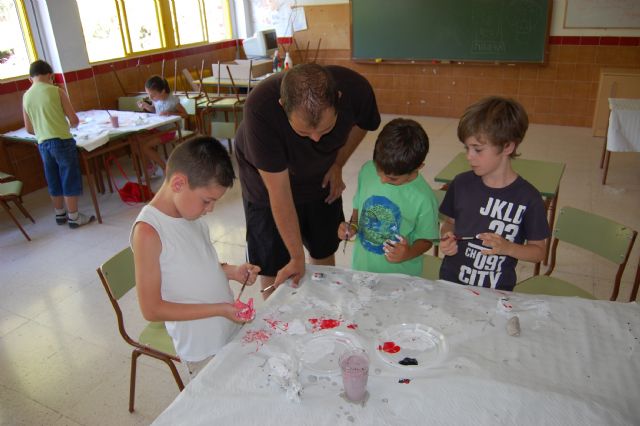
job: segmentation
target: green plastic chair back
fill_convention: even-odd
[[[516,285],[514,292],[518,293],[533,294],[542,294],[555,296],[572,297],[577,297],[594,300],[597,299],[592,294],[574,285],[550,276],[542,275],[537,275],[526,280]]]
[[[135,272],[132,249],[129,246],[103,264],[100,268],[107,281],[109,287],[114,298],[118,300],[135,286]]]
[[[439,279],[439,275],[440,267],[442,263],[442,259],[438,257],[426,254],[423,254],[423,265],[421,277],[426,279],[435,281]]]
[[[630,243],[633,241],[635,231],[604,217],[571,207],[563,207],[559,214],[553,236],[561,241],[566,242],[590,251],[619,265],[625,262]]]

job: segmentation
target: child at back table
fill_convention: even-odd
[[[432,245],[430,240],[438,237],[438,203],[432,190],[420,173],[429,149],[429,141],[426,133],[418,123],[412,120],[398,118],[391,121],[380,132],[375,144],[373,160],[364,164],[359,174],[357,191],[353,199],[354,208],[349,223],[343,223],[339,226],[338,235],[340,239],[350,239],[357,235],[352,260],[352,269],[374,272],[402,273],[419,277],[422,273],[422,256]]]
[[[171,93],[168,81],[160,76],[156,75],[149,78],[145,84],[145,90],[152,103],[151,105],[143,101],[138,102],[138,107],[143,110],[165,116],[168,115],[180,115],[183,119],[187,118],[187,112],[181,104],[179,98]],[[170,131],[175,128],[172,124],[155,129],[159,132],[166,132],[163,134],[156,134],[142,143],[142,150],[145,157],[158,165],[154,168],[152,163],[152,177],[159,176],[158,166],[164,172],[166,166],[165,162],[157,151],[155,147],[161,144],[172,140],[175,136],[175,132]]]
[[[47,62],[39,60],[31,63],[29,72],[32,85],[23,96],[23,117],[26,130],[36,136],[48,186],[48,190],[54,206],[56,224],[61,225],[67,224],[71,229],[77,228],[93,221],[96,217],[83,215],[78,210],[78,199],[82,192],[82,179],[75,140],[70,131],[70,126],[76,128],[80,122],[66,92],[53,84],[53,69]]]
[[[236,323],[244,322],[241,309],[234,305],[233,295],[228,279],[253,284],[261,268],[247,263],[237,266],[220,263],[215,249],[210,240],[209,228],[201,217],[213,210],[215,204],[232,184],[235,177],[230,158],[225,148],[215,138],[199,137],[178,146],[169,157],[166,176],[161,187],[149,204],[142,209],[132,228],[131,244],[134,255],[136,284],[139,302],[144,318],[150,321],[164,321],[179,356],[187,365],[192,374],[200,370],[233,336],[239,327]]]
[[[545,255],[545,240],[550,234],[543,202],[539,191],[514,171],[511,162],[528,129],[528,117],[523,107],[514,100],[497,97],[488,97],[467,108],[458,124],[458,138],[465,146],[468,160],[472,170],[459,175],[451,182],[440,208],[440,212],[447,217],[440,231],[444,239],[440,244],[440,248],[445,257],[440,270],[440,278],[458,283],[512,291],[516,282],[515,268],[519,259],[539,263]],[[466,241],[456,240],[455,236],[461,237],[478,236],[475,240]]]

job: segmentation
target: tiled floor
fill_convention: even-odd
[[[127,245],[130,227],[140,208],[123,204],[115,194],[99,196],[104,222],[76,230],[56,226],[45,189],[24,197],[25,205],[36,219],[36,225],[23,221],[33,240],[28,243],[4,213],[0,213],[0,424],[57,425],[148,424],[176,397],[177,389],[166,367],[153,360],[141,358],[138,374],[136,412],[130,415],[127,410],[130,351],[117,332],[114,313],[94,270],[99,264]],[[605,215],[636,229],[640,229],[640,154],[613,154],[607,186],[600,185],[599,158],[602,140],[591,137],[591,129],[553,126],[532,125],[521,149],[524,158],[541,159],[565,162],[567,167],[562,181],[559,206],[570,205]],[[215,245],[222,260],[234,263],[244,260],[244,221],[239,182],[217,205],[215,211],[207,217]],[[592,256],[569,250],[561,252],[556,273],[603,298],[608,298],[614,269]],[[433,176],[462,148],[456,137],[457,120],[419,117],[431,139],[431,149],[423,174],[434,187]],[[345,208],[349,210],[360,165],[371,157],[375,134],[370,134],[354,154],[344,172],[346,184]],[[122,303],[129,320],[127,326],[134,336],[143,324],[134,294],[129,294]],[[640,243],[637,243],[624,276],[620,300],[627,300],[640,253]],[[337,264],[348,267],[351,252],[337,254]],[[533,271],[529,264],[518,267],[520,278],[527,277]],[[91,209],[90,197],[84,196],[81,208],[88,213]],[[245,292],[259,300],[254,288]]]

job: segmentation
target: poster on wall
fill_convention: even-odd
[[[640,0],[566,0],[564,28],[606,28],[629,29],[640,29]]]
[[[298,6],[296,0],[251,0],[251,14],[253,27],[255,31],[275,28],[278,37],[291,37],[294,32],[308,29],[304,9],[302,6]]]

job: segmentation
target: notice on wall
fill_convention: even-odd
[[[564,23],[564,28],[619,28],[640,29],[640,1],[636,0],[566,0],[566,7]]]
[[[278,37],[291,37],[295,32],[308,29],[304,9],[302,6],[298,6],[296,0],[251,0],[251,14],[253,27],[255,31],[275,28]]]

